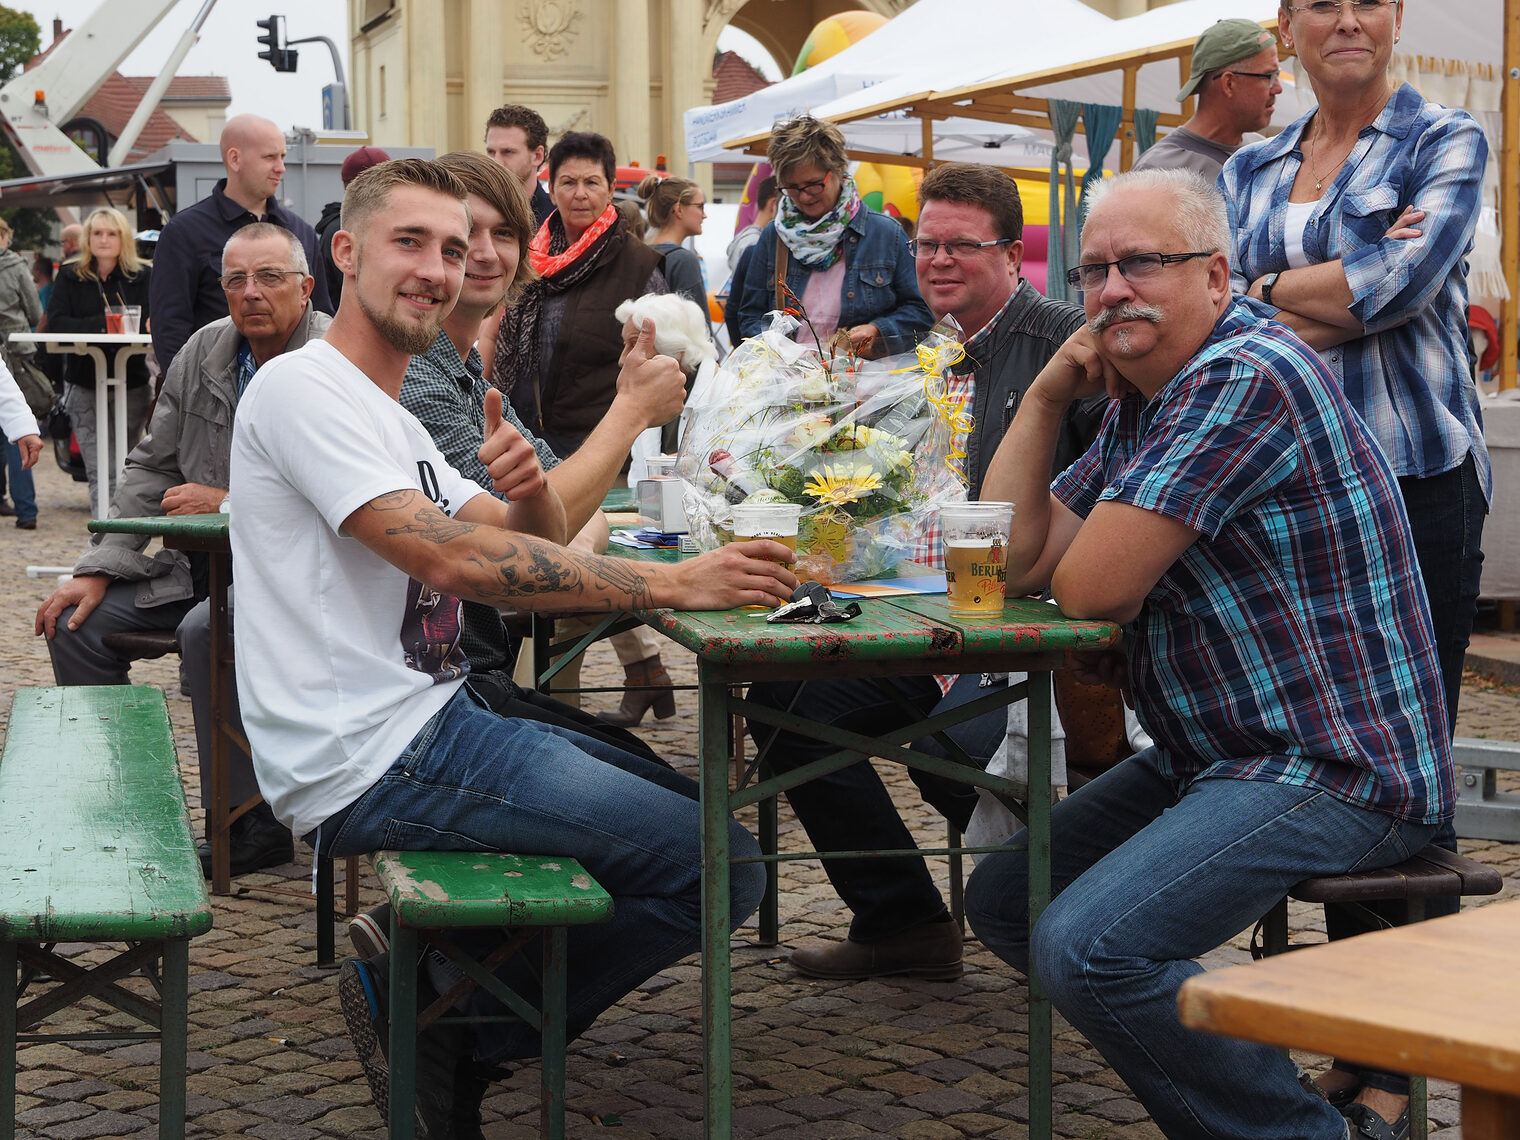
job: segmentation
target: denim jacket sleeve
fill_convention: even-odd
[[[862,233],[847,252],[846,294],[841,303],[841,327],[874,323],[881,337],[903,348],[909,347],[917,335],[932,326],[933,318],[918,289],[913,256],[908,252],[905,234],[898,223],[885,215],[864,211],[858,220]]]

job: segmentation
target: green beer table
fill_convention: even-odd
[[[862,614],[850,622],[827,625],[768,624],[763,609],[706,612],[650,611],[633,615],[695,653],[698,665],[699,749],[703,839],[703,1009],[706,1136],[719,1140],[732,1136],[731,965],[729,933],[728,814],[749,805],[774,812],[775,797],[791,787],[873,756],[944,775],[1010,797],[1022,797],[1023,789],[976,768],[907,748],[908,744],[1024,698],[1029,704],[1028,787],[1049,789],[1051,758],[1051,671],[1064,665],[1066,651],[1103,649],[1117,644],[1121,631],[1113,623],[1068,619],[1048,604],[1029,599],[1009,600],[1001,614],[970,618],[951,616],[944,594],[861,599]],[[753,704],[736,693],[749,682],[1016,671],[1029,674],[1022,685],[998,688],[952,712],[916,718],[909,726],[882,736],[864,736]],[[780,727],[835,746],[840,752],[779,777],[767,777],[753,761],[729,789],[729,721],[734,716]],[[1029,976],[1029,1136],[1049,1140],[1052,1120],[1051,1008],[1035,977]],[[1047,793],[1028,795],[1029,907],[1031,927],[1050,900],[1050,799]],[[537,676],[552,675],[551,648],[565,653],[564,661],[597,638],[622,627],[627,615],[612,615],[577,642],[555,647],[549,622],[536,622]],[[671,549],[635,549],[613,546],[608,554],[640,561],[676,561],[686,557]],[[810,856],[762,855],[767,863]]]

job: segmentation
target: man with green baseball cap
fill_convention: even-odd
[[[1277,45],[1273,34],[1253,21],[1235,18],[1218,21],[1200,36],[1193,48],[1190,77],[1177,95],[1179,103],[1197,94],[1197,110],[1190,119],[1157,142],[1136,161],[1134,169],[1183,167],[1194,171],[1215,182],[1225,161],[1248,140],[1245,134],[1262,130],[1270,121],[1276,97],[1281,91]]]

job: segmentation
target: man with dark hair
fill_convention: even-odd
[[[919,290],[937,320],[953,316],[965,332],[966,359],[946,377],[950,396],[963,398],[975,424],[966,445],[967,498],[977,499],[992,456],[1028,385],[1083,319],[1078,306],[1046,298],[1020,277],[1023,223],[1018,188],[1006,175],[987,166],[955,163],[937,167],[921,182],[918,237],[912,244]],[[882,858],[822,860],[830,881],[854,914],[848,940],[795,949],[790,962],[802,972],[817,977],[854,978],[901,974],[937,978],[957,978],[962,970],[962,939],[921,857],[915,854]],[[960,707],[981,695],[979,675],[954,678],[895,678],[881,685],[869,680],[835,680],[798,683],[753,684],[749,699],[826,724],[881,734],[910,722],[903,701],[921,714]],[[912,838],[869,760],[858,764],[793,788],[786,795],[816,850],[913,849]],[[974,788],[914,769],[910,771],[924,798],[964,832],[977,801]],[[1007,734],[1008,715],[1002,710],[961,724],[948,734],[983,769]],[[1101,420],[1102,400],[1075,405],[1064,423],[1052,470],[1058,471],[1082,453]],[[834,747],[782,731],[769,749],[770,762],[777,771],[789,771],[833,753]],[[923,535],[915,560],[941,564],[936,528]],[[758,747],[770,744],[774,729],[751,726]],[[918,746],[944,754],[937,743],[925,741]]]
[[[1246,133],[1261,131],[1270,123],[1276,96],[1282,92],[1277,45],[1274,36],[1259,24],[1245,19],[1234,18],[1217,21],[1198,38],[1192,52],[1190,78],[1177,94],[1179,104],[1196,93],[1198,101],[1194,115],[1144,152],[1132,169],[1186,168],[1211,181],[1216,180],[1226,160],[1247,141]]]
[[[219,280],[219,258],[228,238],[237,230],[256,221],[268,221],[292,231],[302,243],[307,265],[314,268],[320,264],[315,232],[309,224],[280,205],[275,195],[285,170],[286,142],[277,124],[256,115],[246,114],[229,119],[220,135],[220,151],[227,176],[216,183],[210,196],[178,212],[162,229],[155,253],[149,296],[154,354],[166,375],[177,352],[195,331],[228,314],[228,302]],[[324,277],[317,276],[311,298],[314,308],[329,315],[333,310]]]
[[[488,118],[484,138],[485,152],[488,158],[502,166],[516,176],[529,196],[536,225],[541,225],[555,208],[553,199],[538,180],[538,173],[544,162],[548,136],[546,123],[538,112],[524,105],[508,104],[497,108]]]
[[[286,228],[269,223],[253,223],[234,232],[223,249],[221,282],[231,314],[192,335],[170,367],[147,434],[128,456],[111,508],[115,516],[216,513],[228,493],[232,423],[239,399],[258,366],[323,334],[331,320],[309,304],[313,283],[300,240]],[[162,550],[149,558],[147,536],[96,534],[75,565],[73,578],[57,587],[37,610],[36,633],[46,636],[57,684],[127,684],[131,660],[104,644],[108,633],[178,630],[195,717],[204,804],[210,805],[209,605],[203,567],[181,552]],[[293,857],[292,836],[262,804],[232,824],[231,863],[234,876],[289,862]],[[258,791],[252,768],[240,751],[234,749],[229,770],[232,802],[241,803]],[[209,876],[209,845],[202,845],[202,866]]]
[[[324,277],[334,308],[340,302],[343,276],[332,262],[330,249],[332,236],[340,226],[342,198],[326,204],[315,228],[321,264],[320,273]],[[340,168],[341,183],[345,187],[359,174],[373,166],[390,159],[390,155],[379,147],[361,146],[346,156]]]
[[[231,536],[239,589],[238,682],[260,785],[277,815],[331,857],[386,848],[526,850],[575,856],[616,900],[613,920],[570,935],[567,1028],[572,1037],[648,977],[697,949],[701,939],[700,810],[696,783],[633,755],[534,721],[503,718],[482,707],[464,690],[470,664],[459,650],[459,598],[531,609],[638,610],[673,605],[707,608],[778,603],[795,587],[784,546],[767,540],[732,545],[680,564],[640,564],[573,552],[532,534],[564,535],[564,507],[545,479],[518,461],[524,437],[501,421],[500,394],[486,393],[486,439],[477,454],[508,504],[454,472],[419,422],[398,403],[410,355],[432,347],[461,292],[470,250],[467,188],[442,164],[402,158],[362,173],[348,189],[333,254],[346,279],[341,307],[326,337],[261,369],[240,407],[234,431]],[[499,1019],[470,1028],[431,1026],[417,1038],[418,1136],[451,1138],[474,1124],[492,1067],[540,1054],[541,1038],[531,1025]],[[389,1080],[379,1043],[386,1037],[386,960],[346,961],[338,979],[344,1016],[378,1110],[387,1113]],[[730,922],[735,927],[758,905],[764,878],[753,865],[733,869]],[[537,983],[527,962],[517,955],[500,966],[505,981],[530,992]],[[759,851],[748,831],[729,822],[736,850]],[[478,1014],[501,1006],[477,993]],[[508,935],[484,932],[498,946]]]

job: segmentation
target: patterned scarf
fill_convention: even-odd
[[[504,311],[499,328],[490,382],[508,397],[519,384],[536,385],[540,367],[538,348],[539,321],[546,297],[564,293],[585,279],[596,268],[614,236],[621,232],[617,209],[611,203],[572,246],[557,209],[545,221],[529,244],[529,260],[540,277],[526,286],[516,304]]]
[[[789,196],[783,195],[776,221],[777,233],[792,255],[798,262],[812,270],[827,270],[838,260],[843,251],[842,241],[847,225],[861,209],[862,203],[853,176],[846,175],[842,178],[840,197],[832,209],[815,220],[806,219]]]

